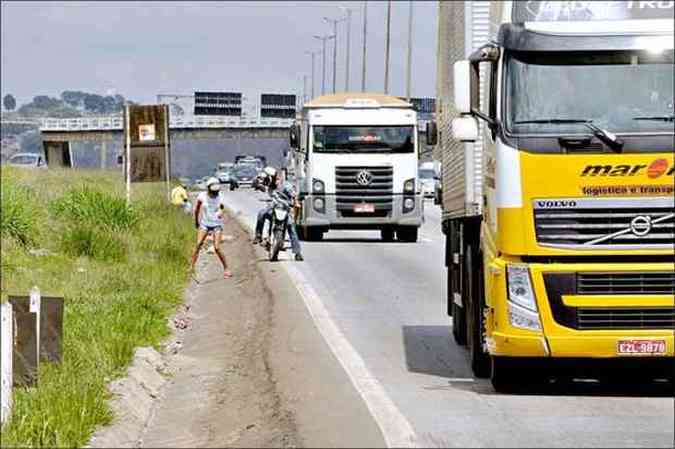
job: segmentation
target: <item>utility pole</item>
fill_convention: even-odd
[[[333,86],[333,93],[336,93],[336,73],[337,51],[337,24],[345,20],[346,19],[332,19],[324,16],[323,20],[327,23],[332,23],[333,27],[334,46],[333,49],[333,80],[332,78]]]
[[[345,78],[345,92],[348,92],[350,88],[349,86],[350,82],[350,48],[351,22],[352,8],[340,6],[340,9],[346,12],[347,37],[346,48],[346,55]]]
[[[408,37],[407,60],[406,83],[406,98],[408,102],[410,102],[411,96],[411,75],[412,53],[412,43],[413,5],[413,1],[409,0],[409,7],[408,30]]]
[[[367,8],[368,4],[367,0],[364,1],[363,16],[363,36],[362,65],[362,72],[361,91],[365,93],[366,87],[366,57],[367,25]]]
[[[306,103],[307,101],[307,75],[303,75],[303,93],[302,97],[303,99],[303,103]]]
[[[388,0],[387,5],[386,35],[385,52],[385,63],[384,86],[384,90],[385,94],[389,94],[389,69],[390,47],[390,33],[391,11],[391,0]]]
[[[305,54],[307,54],[311,55],[311,98],[315,98],[315,56],[317,52],[315,51],[305,51]]]
[[[315,36],[313,37],[322,41],[322,94],[323,96],[325,93],[326,67],[326,41],[335,37],[330,35],[320,36]]]

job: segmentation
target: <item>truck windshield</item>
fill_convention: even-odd
[[[414,126],[314,126],[314,139],[313,148],[315,152],[329,153],[414,153]]]
[[[652,54],[642,51],[582,52],[555,55],[524,52],[512,52],[507,59],[506,106],[506,125],[509,132],[514,135],[537,134],[586,134],[587,130],[583,123],[591,121],[599,127],[618,133],[630,134],[643,133],[673,133],[673,51],[669,50],[659,54]]]

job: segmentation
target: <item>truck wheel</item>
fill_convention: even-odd
[[[308,241],[321,241],[323,237],[323,232],[320,228],[312,227],[307,227],[306,230],[306,236]]]
[[[396,232],[399,241],[412,243],[417,242],[418,238],[418,228],[411,226],[405,226],[403,227],[399,227]]]
[[[394,240],[395,234],[394,230],[390,229],[383,229],[379,232],[381,232],[381,239],[385,242],[393,242]]]
[[[520,370],[517,369],[517,361],[512,358],[506,357],[493,356],[491,359],[491,372],[490,379],[494,389],[500,393],[512,393],[518,391],[521,381],[526,380],[520,376]]]
[[[485,329],[483,312],[484,310],[484,300],[482,284],[483,280],[482,271],[482,264],[480,260],[474,265],[473,258],[477,256],[472,247],[467,245],[464,263],[465,273],[465,308],[467,312],[467,335],[469,346],[472,370],[475,376],[479,378],[487,378],[490,374],[490,359],[488,354],[484,349],[484,335]]]
[[[462,346],[466,345],[466,328],[465,309],[457,305],[454,301],[454,293],[452,289],[451,277],[452,273],[448,268],[447,287],[448,300],[450,303],[450,309],[452,316],[453,329],[452,330],[454,340],[458,345]]]

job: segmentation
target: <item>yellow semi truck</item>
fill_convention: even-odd
[[[446,264],[448,271],[448,313],[452,318],[454,340],[468,347],[475,376],[490,377],[496,390],[506,391],[571,370],[574,375],[599,365],[619,364],[623,370],[610,371],[609,378],[632,376],[635,382],[656,378],[673,378],[675,307],[674,245],[675,241],[673,97],[673,1],[640,2],[634,1],[549,2],[543,1],[495,2],[440,2],[437,107],[442,183],[443,230],[446,236]]]

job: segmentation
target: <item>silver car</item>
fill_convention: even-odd
[[[42,154],[28,153],[17,153],[12,155],[7,162],[7,165],[17,167],[36,169],[48,169],[47,164],[45,159]]]

